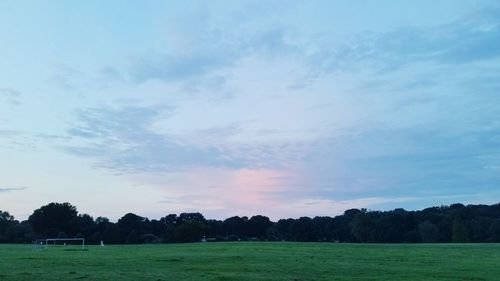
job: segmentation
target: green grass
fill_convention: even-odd
[[[164,245],[98,246],[90,246],[87,251],[65,251],[60,248],[51,248],[44,250],[35,250],[29,245],[0,245],[0,281],[16,280],[169,280],[286,280],[290,281],[309,280],[481,280],[500,280],[500,244],[428,244],[412,245],[378,244],[288,243],[275,242],[263,243],[204,243]]]

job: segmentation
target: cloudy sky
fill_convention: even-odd
[[[71,202],[81,212],[117,219],[129,211],[152,218],[187,211],[199,211],[209,218],[262,214],[274,218],[340,214],[348,208],[390,209],[400,207],[410,210],[451,203],[495,203],[500,201],[500,3],[496,1],[114,1],[20,1],[0,0],[0,208],[23,220],[35,209],[50,202]]]

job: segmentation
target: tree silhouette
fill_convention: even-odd
[[[72,235],[76,234],[75,221],[78,213],[76,208],[67,202],[65,203],[51,203],[35,210],[28,220],[34,231],[43,237],[56,237],[60,232],[65,233],[68,235]]]
[[[446,242],[500,242],[500,204],[489,205],[469,205],[455,204],[448,206],[433,207],[418,211],[407,211],[401,208],[389,211],[374,211],[363,209],[351,209],[336,217],[306,217],[281,219],[274,223],[267,216],[257,215],[250,218],[234,216],[224,220],[208,220],[200,213],[192,213],[170,214],[157,220],[152,220],[128,212],[115,223],[104,217],[93,218],[87,214],[78,214],[76,207],[68,203],[51,203],[35,210],[28,220],[20,222],[6,211],[0,211],[0,242],[15,243],[30,242],[36,238],[61,237],[84,237],[88,243],[100,243],[101,239],[107,244],[132,243],[156,243],[195,242],[206,236],[210,241],[267,240],[307,241],[326,242],[332,241],[362,243],[414,243],[423,242],[427,243]]]

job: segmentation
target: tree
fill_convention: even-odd
[[[414,217],[412,212],[408,212],[403,209],[399,208],[389,212],[384,212],[383,217],[389,227],[386,230],[384,237],[384,242],[397,243],[403,242],[409,237],[404,235],[415,228]]]
[[[290,233],[292,240],[297,241],[305,242],[308,241],[317,241],[317,237],[315,235],[314,236],[312,219],[308,217],[301,217],[293,222],[290,227]]]
[[[273,241],[279,241],[284,239],[283,236],[275,225],[270,227],[266,230],[266,240]]]
[[[75,218],[73,223],[78,234],[81,234],[77,236],[79,236],[83,237],[87,239],[89,243],[97,243],[100,241],[91,240],[92,236],[96,230],[96,225],[93,218],[90,215],[86,214],[80,214]]]
[[[13,243],[22,243],[31,242],[35,237],[30,224],[29,225],[28,221],[22,221],[24,222],[11,224],[7,229],[5,233],[6,242]]]
[[[291,225],[293,224],[295,220],[290,218],[288,219],[280,219],[275,225],[275,227],[280,234],[281,239],[286,240],[291,240],[291,236],[290,229]]]
[[[356,240],[356,242],[364,243],[369,242],[371,231],[374,228],[372,224],[373,221],[371,220],[369,215],[366,211],[362,211],[354,216],[354,217],[351,224],[352,230],[352,234]]]
[[[132,213],[128,213],[118,220],[117,225],[126,236],[126,242],[132,244],[141,243],[140,239],[141,235],[149,232],[149,219],[145,218]]]
[[[221,241],[233,241],[257,238],[262,240],[319,241],[396,243],[405,242],[411,243],[424,242],[428,243],[441,242],[500,242],[500,204],[490,205],[467,205],[457,204],[429,208],[419,211],[406,211],[402,209],[395,209],[391,211],[368,211],[364,209],[351,209],[336,217],[302,217],[298,219],[282,219],[274,223],[267,217],[259,215],[250,218],[234,216],[224,220],[206,220],[201,213],[192,213],[170,214],[158,220],[153,220],[130,213],[126,214],[115,223],[104,217],[98,217],[94,220],[90,215],[78,213],[75,207],[68,203],[52,203],[35,210],[27,221],[17,222],[7,211],[0,211],[0,242],[15,243],[30,242],[38,238],[84,236],[87,243],[99,243],[102,239],[106,244],[121,243],[195,242],[204,236]]]
[[[164,226],[165,230],[162,236],[163,241],[168,243],[175,242],[175,229],[178,224],[178,218],[176,214],[170,214],[160,219],[160,221]]]
[[[412,231],[407,232],[404,237],[404,242],[407,243],[417,243],[421,242],[421,237],[419,232],[415,230],[410,230]]]
[[[71,236],[76,234],[75,231],[75,227],[74,223],[77,216],[77,208],[68,203],[51,203],[35,210],[28,220],[35,232],[44,237],[56,237],[58,233],[63,232]]]
[[[489,229],[489,241],[498,243],[499,241],[500,243],[500,219],[496,219],[498,220],[493,221]]]
[[[132,213],[127,213],[127,214],[120,218],[117,223],[119,227],[128,233],[129,232],[133,230],[140,230],[146,227],[146,225],[148,221],[148,219],[137,215]]]
[[[248,222],[250,233],[249,233],[251,237],[255,237],[261,239],[259,240],[264,240],[266,237],[266,232],[268,228],[272,226],[272,223],[269,218],[261,215],[256,215],[258,216],[252,216]]]
[[[429,221],[425,221],[419,225],[419,233],[422,239],[422,242],[427,243],[434,243],[439,241],[439,228],[434,224]]]
[[[175,230],[175,242],[195,242],[200,241],[203,236],[207,233],[207,226],[197,221],[187,221],[178,226]]]
[[[247,228],[248,217],[244,216],[245,217],[234,216],[224,220],[223,224],[223,228],[225,232],[225,236],[229,237],[230,235],[234,235],[238,237],[239,238],[244,238],[248,236],[248,226]]]
[[[195,212],[197,213],[181,213],[178,218],[178,223],[182,224],[183,223],[199,223],[204,224],[206,221],[204,217],[201,213]]]
[[[218,220],[212,219],[206,221],[206,226],[208,227],[207,231],[206,236],[212,238],[217,238],[220,240],[224,240],[223,237],[224,233],[223,226],[223,222]]]
[[[0,209],[0,242],[11,242],[11,240],[8,234],[9,229],[13,227],[19,223],[13,219],[15,218],[7,212],[5,211],[1,211]]]
[[[0,222],[3,222],[14,221],[14,217],[11,215],[6,211],[1,211],[0,209]]]
[[[471,241],[474,242],[488,242],[489,229],[492,222],[492,219],[484,217],[478,217],[477,219],[473,219],[471,225]]]
[[[455,217],[453,225],[452,234],[452,242],[456,243],[460,243],[469,242],[469,231],[466,226],[461,216],[457,214]]]
[[[193,242],[200,241],[203,236],[208,232],[208,227],[205,225],[206,221],[202,214],[198,213],[181,213],[177,219],[176,222],[177,225],[174,231],[174,240],[177,242]]]
[[[140,235],[139,236],[139,231],[135,229],[134,229],[130,231],[127,236],[126,241],[127,244],[141,244],[143,241]]]
[[[110,223],[106,225],[102,235],[102,237],[105,243],[110,244],[120,244],[125,243],[125,235],[121,229],[116,224]]]
[[[313,233],[315,234],[318,241],[330,241],[334,240],[333,236],[334,234],[335,226],[334,219],[330,217],[321,216],[321,217],[317,216],[312,219],[313,227]]]
[[[166,225],[160,220],[154,220],[154,219],[150,221],[150,225],[151,233],[152,234],[158,237],[162,235],[166,230]]]

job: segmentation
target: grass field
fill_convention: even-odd
[[[415,245],[375,244],[283,243],[279,242],[259,243],[208,243],[157,245],[90,246],[87,251],[67,251],[61,248],[51,248],[43,250],[35,250],[29,245],[0,245],[0,280],[141,280],[286,280],[290,281],[309,280],[500,280],[500,244],[455,244]]]

